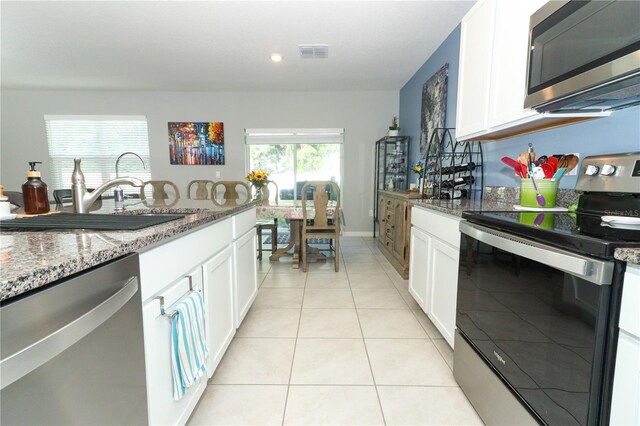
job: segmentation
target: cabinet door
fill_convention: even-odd
[[[624,331],[620,331],[618,341],[611,411],[610,425],[640,425],[640,339]]]
[[[378,238],[383,244],[385,239],[386,229],[386,198],[381,193],[378,198],[378,208],[377,212],[378,228]]]
[[[167,425],[184,424],[193,410],[198,400],[206,387],[206,377],[201,378],[198,383],[188,389],[182,399],[176,402],[173,398],[173,383],[171,363],[171,322],[170,318],[161,314],[160,299],[151,297],[143,306],[143,318],[147,388],[149,425],[163,424]],[[189,293],[189,276],[195,289],[202,289],[202,273],[200,267],[188,276],[179,280],[162,291],[165,307],[168,308]]]
[[[411,231],[410,244],[409,278],[408,289],[410,293],[426,314],[427,305],[428,284],[430,265],[430,247],[432,238],[429,235],[418,228],[412,227]]]
[[[393,205],[393,222],[392,226],[393,234],[393,252],[396,258],[402,262],[404,261],[404,239],[403,230],[405,219],[405,202],[401,200],[394,200]]]
[[[233,337],[236,329],[234,319],[233,274],[233,247],[228,247],[203,265],[204,275],[204,287],[205,305],[207,313],[207,340],[209,344],[208,376],[211,377]]]
[[[466,136],[486,129],[487,121],[487,106],[488,108],[493,42],[493,33],[495,14],[495,0],[481,0],[466,14],[461,23],[461,33],[456,124],[456,139],[465,139]]]
[[[497,0],[491,74],[488,127],[496,127],[523,118],[537,114],[535,110],[523,108],[526,87],[527,60],[529,52],[528,43],[528,32],[530,16],[547,2],[547,0]]]
[[[436,238],[432,238],[430,248],[430,257],[432,266],[429,272],[429,290],[427,308],[427,314],[449,344],[453,348],[454,342],[457,290],[459,250],[452,247]]]
[[[234,323],[236,328],[238,328],[252,304],[257,294],[258,287],[257,282],[256,247],[256,230],[252,229],[233,243],[234,267],[234,286],[235,314]]]

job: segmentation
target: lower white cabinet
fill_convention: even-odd
[[[612,425],[640,425],[640,314],[637,309],[640,304],[640,266],[628,264],[625,274],[619,326],[619,333],[613,389],[610,423]]]
[[[140,252],[140,276],[142,300],[149,424],[178,425],[185,424],[206,387],[206,379],[211,377],[221,360],[242,320],[251,306],[257,294],[255,223],[255,209],[248,209],[233,216],[184,234],[168,241],[145,249]],[[178,401],[173,401],[173,383],[170,352],[171,322],[169,317],[161,314],[161,299],[169,313],[173,306],[189,293],[190,289],[203,292],[205,304],[205,331],[209,354],[207,365],[207,375],[202,377],[198,383],[187,390],[183,398]]]
[[[235,314],[234,323],[236,328],[239,328],[243,320],[255,299],[258,290],[257,279],[256,250],[256,231],[254,226],[251,230],[233,242],[234,274],[234,286]]]
[[[417,302],[452,348],[454,344],[455,318],[457,294],[458,268],[460,241],[460,234],[458,230],[460,219],[459,217],[419,208],[412,208],[411,248],[409,278],[409,291]]]
[[[207,315],[206,335],[209,348],[209,357],[207,367],[207,377],[212,377],[213,373],[218,365],[236,332],[234,306],[233,263],[232,258],[233,252],[232,247],[227,247],[203,265],[205,287],[204,296]]]
[[[164,301],[164,306],[168,308],[178,302],[189,293],[191,279],[194,291],[203,291],[201,268],[197,268],[162,291],[160,295],[150,299],[143,304],[143,320],[148,408],[149,424],[154,425],[164,424],[168,425],[185,424],[188,418],[206,387],[206,377],[202,377],[197,384],[189,388],[181,400],[175,401],[173,397],[173,383],[170,350],[171,322],[170,317],[161,314],[161,296]]]

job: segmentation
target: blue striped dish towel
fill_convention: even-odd
[[[205,340],[204,317],[204,302],[201,292],[193,291],[174,308],[174,314],[171,318],[171,361],[173,381],[173,392],[174,400],[180,400],[188,388],[197,382],[206,372],[206,360],[208,356],[208,350]]]

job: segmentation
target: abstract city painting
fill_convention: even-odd
[[[181,165],[225,165],[224,135],[223,122],[170,122],[168,125],[170,157],[170,164]]]
[[[447,94],[448,64],[447,63],[423,84],[422,98],[421,129],[420,150],[421,156],[425,156],[428,145],[436,129],[445,127],[445,118]]]

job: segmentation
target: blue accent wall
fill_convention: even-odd
[[[493,142],[482,143],[484,154],[484,185],[509,186],[517,186],[518,182],[512,170],[503,164],[500,159],[505,156],[516,157],[521,152],[526,152],[528,143],[532,143],[538,156],[544,154],[549,155],[567,153],[579,153],[581,158],[592,155],[640,151],[640,105],[614,112],[608,117]],[[422,85],[439,69],[448,61],[449,67],[447,104],[445,123],[446,127],[455,127],[460,38],[460,26],[458,26],[405,85],[401,90],[399,107],[401,134],[411,136],[412,146],[410,156],[411,163],[418,160],[419,150]],[[574,188],[577,176],[565,176],[560,183],[561,188]]]

